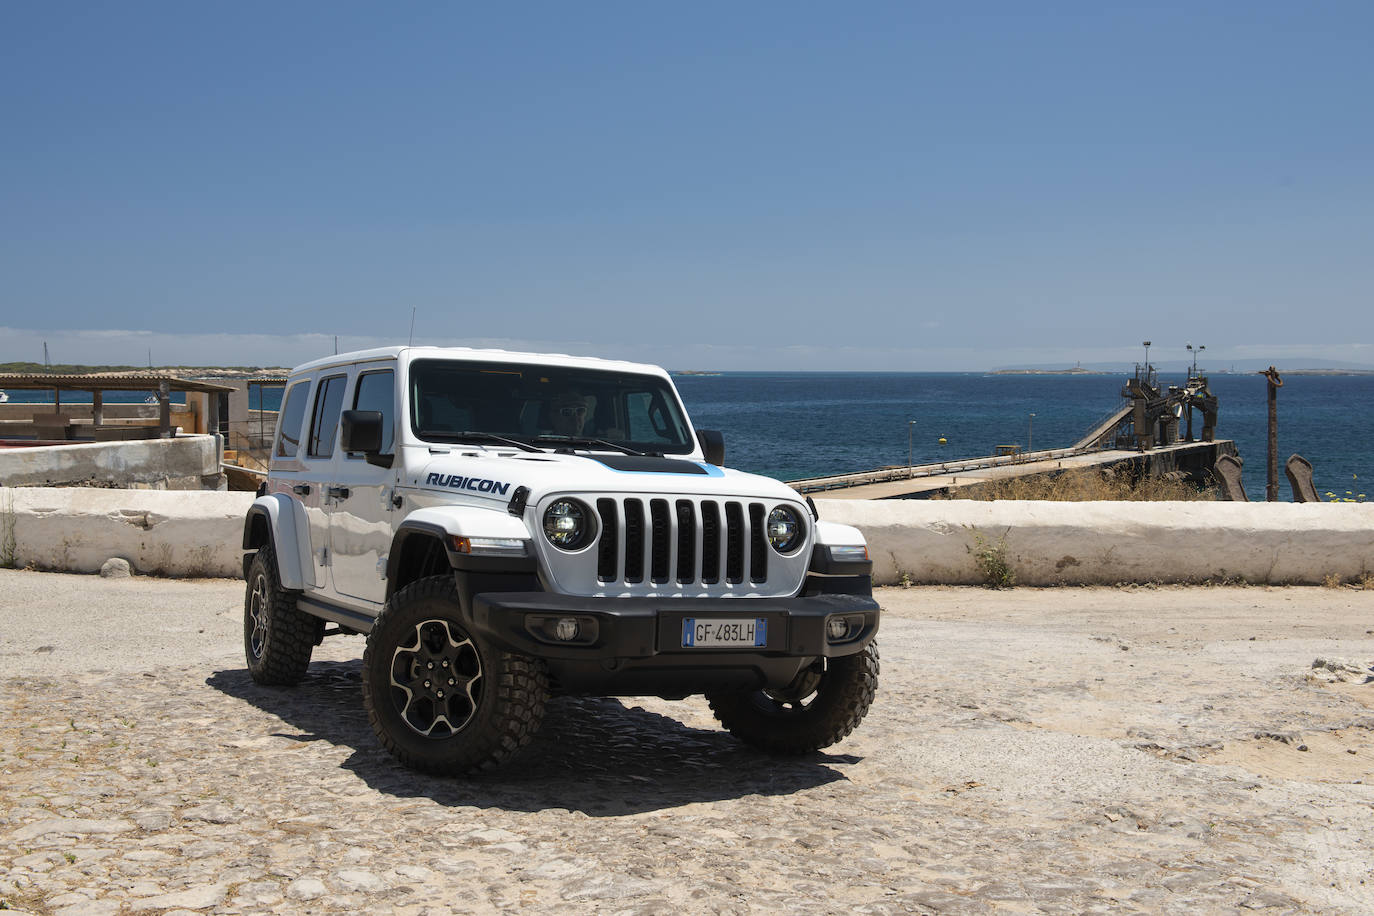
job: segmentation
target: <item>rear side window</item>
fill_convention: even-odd
[[[299,382],[291,386],[286,395],[281,414],[280,431],[275,453],[277,457],[292,458],[298,454],[309,387],[309,382]]]
[[[394,374],[392,370],[365,372],[359,376],[352,409],[381,412],[383,419],[383,433],[381,453],[388,454],[392,452],[394,419]]]
[[[308,453],[310,458],[328,458],[333,454],[334,446],[347,378],[344,374],[322,379],[318,387],[312,419],[311,433]]]

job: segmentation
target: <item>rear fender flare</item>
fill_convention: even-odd
[[[303,505],[297,500],[284,494],[276,493],[257,498],[249,507],[245,520],[242,546],[245,551],[256,549],[266,545],[253,536],[255,518],[264,518],[270,542],[275,550],[280,581],[283,588],[290,590],[303,590],[308,587],[314,587],[314,569],[310,554],[308,537],[302,538],[300,533],[309,531]]]

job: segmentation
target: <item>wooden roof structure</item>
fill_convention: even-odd
[[[169,391],[212,393],[225,393],[235,390],[230,387],[202,381],[154,375],[118,374],[73,375],[0,373],[0,389],[17,390],[95,391],[143,391],[158,392],[165,383]]]

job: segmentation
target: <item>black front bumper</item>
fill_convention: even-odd
[[[709,691],[784,686],[815,659],[850,655],[861,651],[875,638],[881,609],[869,595],[823,594],[789,598],[675,599],[671,598],[586,598],[538,592],[483,592],[471,596],[472,625],[484,636],[507,651],[542,658],[565,691],[625,695],[643,694],[678,696]],[[684,648],[684,621],[690,618],[763,620],[767,639],[763,646],[744,648]],[[557,620],[576,619],[579,634],[572,642],[555,638]],[[838,641],[827,636],[827,622],[836,617],[846,618],[850,630]]]

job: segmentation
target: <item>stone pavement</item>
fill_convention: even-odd
[[[360,702],[360,638],[327,639],[300,688],[275,690],[252,685],[233,641],[216,660],[187,665],[174,658],[112,659],[75,671],[0,678],[0,898],[13,910],[47,914],[590,911],[613,913],[1369,912],[1374,909],[1374,716],[1366,680],[1374,670],[1374,593],[1319,589],[987,590],[885,589],[880,696],[867,721],[844,744],[802,760],[771,759],[743,747],[715,726],[704,701],[557,699],[524,765],[475,781],[432,779],[399,768],[373,738]],[[239,583],[206,582],[207,639],[233,631]]]

